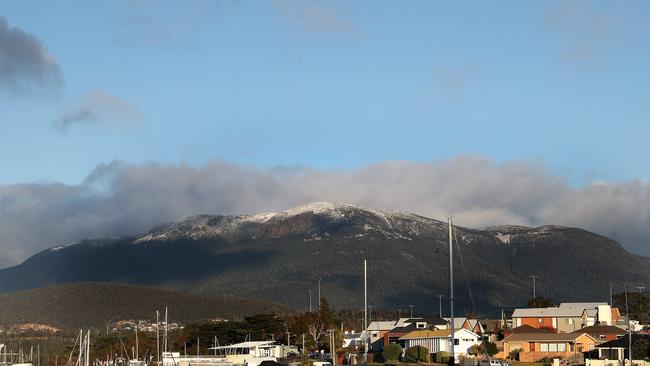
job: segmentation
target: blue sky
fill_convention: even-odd
[[[206,1],[0,1],[0,267],[16,264],[42,249],[90,237],[140,235],[155,226],[203,213],[228,214],[278,210],[315,201],[332,201],[412,212],[439,219],[454,214],[459,225],[473,227],[503,224],[539,225],[554,224],[584,228],[614,239],[632,252],[650,256],[650,163],[648,110],[650,105],[650,3],[646,1]]]
[[[355,168],[387,160],[438,161],[465,154],[482,156],[495,161],[532,160],[548,166],[551,171],[578,186],[598,180],[618,181],[650,178],[648,107],[650,103],[650,49],[646,44],[650,31],[650,4],[643,1],[608,2],[498,1],[413,1],[295,2],[273,1],[172,2],[140,1],[91,2],[83,1],[30,2],[4,0],[0,14],[8,24],[36,37],[59,66],[63,82],[53,90],[0,91],[0,183],[37,182],[79,183],[99,164],[117,160],[137,164],[145,162],[203,164],[215,159],[262,167],[302,165],[318,168]],[[78,121],[63,128],[56,122],[82,106],[84,98],[99,92],[138,113],[107,111],[99,121]]]

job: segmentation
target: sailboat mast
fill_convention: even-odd
[[[165,310],[165,319],[164,338],[164,352],[167,352],[168,350],[168,309],[166,305]]]
[[[455,331],[454,326],[454,297],[453,264],[453,226],[452,217],[448,217],[449,235],[449,268],[450,290],[450,351],[451,349],[450,362],[452,366],[455,362],[455,344],[454,335]]]
[[[364,341],[365,345],[364,350],[364,363],[367,363],[367,356],[369,345],[368,327],[367,310],[368,307],[367,302],[367,261],[368,260],[364,259],[364,329],[365,337]]]
[[[138,360],[139,360],[139,346],[138,337],[137,326],[136,324],[135,331],[135,359]]]
[[[160,364],[160,349],[159,330],[159,312],[160,311],[156,310],[156,334],[157,354],[157,363]]]

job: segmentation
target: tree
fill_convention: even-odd
[[[422,346],[414,346],[407,349],[405,353],[404,361],[409,363],[422,362],[429,362],[429,355],[430,357],[429,351],[426,347]]]
[[[550,298],[543,297],[539,296],[537,296],[537,297],[529,299],[526,305],[530,308],[539,308],[550,307],[554,306],[554,304]]]
[[[384,360],[387,360],[398,361],[400,357],[402,352],[402,347],[398,344],[393,343],[386,345],[383,350],[382,353]]]
[[[518,349],[511,350],[509,353],[507,358],[511,360],[515,360],[518,361],[519,359],[519,353],[523,350],[520,348],[516,348]]]
[[[477,345],[472,346],[471,351],[472,354],[478,355],[482,355],[486,353],[485,349],[487,349],[487,353],[490,357],[498,352],[497,345],[493,342],[485,341]]]
[[[650,340],[644,338],[640,338],[633,342],[632,347],[632,354],[634,359],[647,359],[650,355]]]
[[[630,315],[638,317],[642,316],[647,315],[650,308],[650,300],[645,294],[638,292],[628,292],[627,296],[629,311]],[[626,308],[625,293],[620,293],[613,296],[613,305],[624,311]]]
[[[318,345],[319,340],[325,333],[327,329],[327,325],[319,315],[314,313],[306,313],[306,319],[307,323],[306,324],[307,332],[313,340],[314,345]]]
[[[324,322],[327,326],[336,326],[338,322],[328,302],[325,298],[321,298],[320,301],[319,315]]]

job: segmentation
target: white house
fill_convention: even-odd
[[[450,330],[447,329],[443,330],[415,330],[399,338],[404,344],[405,348],[409,348],[415,346],[424,346],[433,354],[441,351],[450,352]],[[467,355],[472,347],[480,344],[480,336],[475,333],[463,328],[454,331],[454,356],[457,361],[461,355]]]

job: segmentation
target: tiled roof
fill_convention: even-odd
[[[505,338],[503,342],[520,341],[573,341],[584,333],[515,333]]]
[[[547,328],[535,328],[528,325],[524,325],[517,327],[513,328],[510,332],[513,334],[520,333],[553,333],[553,331]]]
[[[623,329],[615,326],[607,325],[599,325],[597,326],[591,326],[580,329],[574,332],[575,333],[599,334],[626,334],[626,331]]]

